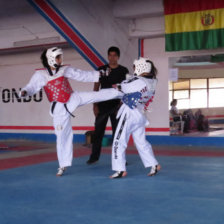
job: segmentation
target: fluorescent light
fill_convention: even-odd
[[[185,66],[203,66],[216,65],[216,63],[206,62],[192,62],[178,63],[178,62],[173,65],[178,67]]]
[[[15,47],[21,47],[37,45],[42,45],[54,43],[60,42],[60,37],[48,37],[46,38],[36,38],[31,40],[19,41],[14,42],[13,45]]]

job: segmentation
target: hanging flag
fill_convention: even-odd
[[[219,48],[224,47],[224,0],[164,0],[165,27],[165,45],[166,51],[194,50],[203,49],[208,49]]]

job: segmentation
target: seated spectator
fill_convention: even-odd
[[[184,131],[184,122],[182,118],[182,116],[179,112],[176,106],[177,106],[177,100],[175,99],[174,98],[170,105],[171,106],[170,113],[171,117],[173,118],[173,122],[179,122],[180,124],[181,133],[185,132]]]
[[[197,129],[196,128],[196,121],[192,110],[190,109],[186,110],[183,113],[183,115],[185,122],[184,132],[188,133],[190,129],[191,130]]]
[[[178,110],[176,106],[177,106],[177,100],[175,99],[174,98],[170,104],[171,107],[170,112],[170,113],[173,118],[174,121],[180,121],[181,119],[181,115]]]
[[[201,110],[199,108],[195,113],[195,117],[197,129],[200,131],[208,131],[209,128],[208,119],[203,115]]]

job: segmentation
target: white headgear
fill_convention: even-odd
[[[56,68],[57,66],[56,57],[59,55],[63,55],[63,53],[62,49],[57,47],[52,47],[54,48],[49,48],[46,53],[46,55],[49,66]]]
[[[134,73],[138,76],[142,74],[143,73],[150,73],[152,68],[152,66],[150,62],[147,62],[148,59],[146,58],[140,57],[139,59],[135,60],[134,59],[134,64],[135,68]]]

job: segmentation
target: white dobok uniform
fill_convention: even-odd
[[[153,166],[158,165],[158,161],[156,159],[152,150],[151,144],[146,140],[145,133],[145,126],[149,124],[149,123],[145,115],[145,113],[153,99],[155,92],[155,88],[157,83],[157,79],[149,79],[141,77],[135,77],[131,79],[121,82],[121,90],[126,94],[136,92],[141,92],[142,94],[141,98],[135,109],[130,109],[124,102],[119,110],[117,117],[121,117],[120,118],[115,134],[112,147],[112,170],[117,171],[126,171],[126,163],[125,150],[126,150],[130,135],[132,134],[133,138],[135,144],[141,159],[145,167],[149,167]]]
[[[29,96],[33,95],[39,91],[43,86],[45,90],[49,100],[51,103],[50,115],[53,117],[53,123],[57,140],[56,144],[57,148],[57,155],[60,167],[67,167],[72,165],[73,153],[73,135],[71,122],[70,118],[71,113],[78,107],[86,104],[109,100],[110,99],[117,98],[122,95],[120,92],[112,88],[110,89],[104,89],[99,91],[83,92],[75,91],[73,92],[67,80],[67,79],[71,79],[83,82],[99,82],[99,71],[84,71],[67,66],[62,66],[56,74],[54,70],[52,71],[54,76],[50,76],[47,69],[39,70],[36,71],[29,82],[22,90],[26,90]],[[66,81],[65,84],[60,82],[62,80]],[[45,88],[48,88],[47,92]]]

